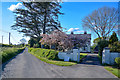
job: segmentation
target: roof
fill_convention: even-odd
[[[74,36],[80,38],[85,38],[85,37],[89,39],[91,39],[91,34],[66,34],[69,36]]]

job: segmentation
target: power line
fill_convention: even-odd
[[[0,31],[7,33],[10,33],[8,31],[2,30],[0,28]]]
[[[20,43],[17,41],[18,40],[14,38],[12,34],[11,35],[11,36],[15,42]]]

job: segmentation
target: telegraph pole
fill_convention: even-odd
[[[3,34],[2,36],[2,45],[3,43]]]
[[[10,37],[11,33],[9,31],[9,46],[10,44]]]

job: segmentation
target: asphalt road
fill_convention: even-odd
[[[81,64],[79,64],[72,66],[65,67],[59,66],[54,65],[45,63],[38,59],[34,56],[28,53],[28,52],[27,48],[26,48],[23,53],[21,53],[7,63],[2,65],[3,70],[2,71],[2,78],[116,78],[116,77],[107,71],[99,64],[99,60],[97,59],[96,55],[90,54],[88,56]]]

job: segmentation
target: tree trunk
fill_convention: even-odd
[[[44,21],[43,30],[43,34],[46,34],[46,21],[47,13],[45,8],[45,10]]]

